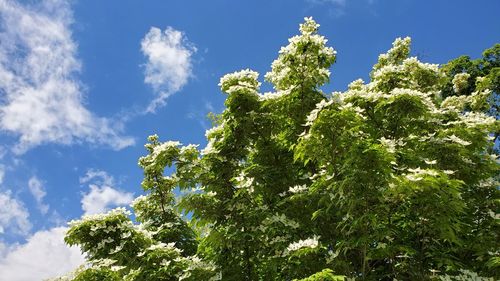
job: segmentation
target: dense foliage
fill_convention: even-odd
[[[491,112],[493,95],[498,94],[499,44],[487,54],[476,72],[453,61],[441,69],[438,65],[423,63],[410,56],[410,38],[397,38],[389,52],[380,56],[371,73],[369,82],[353,81],[346,92],[325,95],[319,88],[330,80],[329,69],[336,59],[336,53],[317,32],[319,25],[308,17],[300,27],[300,34],[289,39],[289,44],[281,49],[265,79],[274,85],[275,92],[260,94],[258,73],[247,69],[221,77],[220,87],[227,96],[224,112],[213,118],[215,126],[206,133],[208,145],[200,151],[195,145],[182,146],[179,142],[161,142],[157,136],[151,136],[146,147],[149,154],[138,161],[145,175],[142,185],[147,194],[133,202],[135,224],[125,209],[116,209],[107,214],[87,217],[72,223],[65,240],[69,245],[78,245],[87,255],[88,263],[66,279],[75,280],[265,280],[426,280],[436,278],[444,280],[465,280],[471,276],[500,278],[499,200],[497,156],[493,154],[494,136],[499,130],[499,123]],[[176,198],[177,188],[183,194]]]

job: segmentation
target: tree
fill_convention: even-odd
[[[206,133],[208,145],[200,151],[195,145],[182,146],[177,142],[161,142],[153,135],[146,146],[149,154],[138,161],[146,174],[142,185],[147,194],[133,203],[137,225],[131,222],[125,210],[115,210],[105,215],[89,217],[71,224],[66,240],[70,245],[79,245],[87,255],[90,265],[79,270],[73,280],[340,280],[346,277],[368,280],[427,280],[439,276],[458,279],[477,274],[489,277],[499,277],[499,184],[495,179],[500,169],[495,155],[490,154],[494,144],[490,137],[499,129],[499,121],[485,113],[484,107],[491,95],[493,82],[465,96],[448,95],[450,70],[410,58],[410,38],[397,38],[389,52],[380,56],[371,73],[369,82],[353,81],[346,92],[327,95],[319,88],[330,80],[329,69],[336,59],[336,53],[317,32],[319,25],[308,17],[300,27],[300,34],[289,39],[289,45],[282,48],[265,79],[274,85],[275,92],[259,94],[258,73],[247,69],[223,76],[219,85],[227,97],[224,111],[213,118],[215,126]],[[454,75],[452,83],[461,90],[463,77]],[[183,193],[176,202],[174,191],[177,187]],[[165,176],[166,167],[175,167],[171,175]],[[190,218],[181,218],[179,212],[189,213]]]
[[[195,233],[173,208],[174,197],[173,189],[178,186],[188,187],[192,186],[189,179],[195,171],[182,164],[196,160],[198,153],[194,145],[179,148],[179,143],[175,142],[160,143],[157,136],[151,136],[146,147],[150,154],[139,159],[139,164],[144,170],[145,177],[142,185],[144,190],[150,192],[145,196],[141,196],[134,200],[132,205],[135,215],[135,220],[140,224],[134,225],[130,219],[130,212],[123,208],[118,208],[104,215],[85,216],[82,220],[70,222],[70,228],[64,240],[70,245],[79,245],[82,251],[86,253],[89,265],[76,271],[69,279],[77,281],[84,280],[125,280],[129,281],[152,280],[208,280],[215,279],[217,274],[213,265],[209,262],[205,262],[195,255],[198,244]],[[170,166],[176,161],[176,173],[170,176],[165,176],[163,172],[166,166]]]
[[[444,97],[455,96],[459,99],[463,97],[473,95],[482,92],[488,96],[487,100],[479,99],[484,103],[475,105],[494,117],[498,120],[500,117],[500,44],[498,43],[484,51],[481,58],[473,60],[468,56],[464,55],[450,61],[441,67],[445,75],[445,86],[443,87],[442,94]],[[494,137],[497,142],[499,135],[497,131]],[[485,90],[490,90],[490,93]],[[497,147],[497,153],[499,152]]]

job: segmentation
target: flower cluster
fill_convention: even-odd
[[[109,211],[108,213],[102,214],[97,214],[87,215],[83,216],[80,220],[71,220],[68,224],[69,227],[77,227],[83,224],[83,223],[97,221],[103,221],[108,218],[113,216],[125,216],[127,217],[131,215],[130,211],[123,207],[119,207]],[[96,227],[100,228],[104,228],[107,226],[106,225],[102,223],[98,223],[97,222]]]
[[[296,185],[292,187],[290,187],[288,191],[293,194],[300,193],[306,191],[308,189],[306,185]]]
[[[470,74],[466,73],[459,73],[455,75],[452,81],[453,85],[453,90],[458,94],[462,94],[464,91],[468,86],[468,81],[470,77]]]
[[[415,182],[420,181],[422,180],[424,176],[434,176],[434,177],[438,175],[438,173],[436,170],[428,169],[422,169],[419,167],[415,168],[412,168],[408,169],[408,171],[409,173],[405,175],[405,176],[407,180]]]
[[[303,240],[299,240],[298,242],[291,243],[286,249],[286,252],[289,253],[296,251],[303,248],[317,248],[319,245],[319,237],[317,236],[312,236],[314,237]]]
[[[321,86],[329,80],[330,74],[329,67],[335,62],[336,52],[333,48],[326,46],[327,40],[322,36],[316,34],[319,25],[311,18],[305,18],[305,23],[300,26],[301,34],[290,38],[287,46],[281,48],[278,59],[272,63],[272,70],[265,75],[265,79],[273,84],[278,91],[289,90],[299,85],[310,87]]]
[[[230,94],[236,91],[241,90],[249,90],[256,94],[260,87],[261,83],[257,81],[259,75],[258,73],[249,69],[245,69],[240,71],[224,75],[220,80],[219,86],[220,86],[222,91]]]

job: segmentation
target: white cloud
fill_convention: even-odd
[[[12,246],[0,245],[0,253],[3,252],[3,256],[0,255],[0,275],[2,280],[17,281],[27,281],[42,280],[53,277],[59,276],[71,271],[84,262],[83,256],[80,252],[79,248],[67,246],[63,240],[67,228],[63,227],[57,227],[49,230],[45,230],[39,231],[29,238],[25,244]]]
[[[13,152],[22,153],[35,146],[46,143],[70,144],[83,142],[108,145],[115,149],[120,149],[133,144],[133,139],[129,137],[122,137],[116,129],[123,126],[108,119],[95,116],[84,106],[83,87],[77,77],[80,71],[81,64],[77,57],[77,46],[73,40],[70,28],[73,18],[68,1],[60,0],[45,0],[37,4],[22,4],[14,1],[0,0],[0,61],[0,129],[20,138]]]
[[[81,202],[84,215],[103,213],[114,207],[129,205],[133,200],[134,198],[132,193],[126,192],[113,187],[110,185],[114,185],[114,178],[106,173],[105,171],[95,170],[89,170],[84,177],[80,178],[80,182],[83,183],[93,181],[93,183],[89,185],[90,191],[83,195]]]
[[[36,177],[34,176],[29,179],[28,184],[29,189],[31,193],[35,199],[37,203],[37,206],[41,213],[45,215],[48,211],[49,210],[49,206],[43,202],[44,196],[45,198],[46,192],[42,184],[42,182]]]
[[[153,26],[141,41],[141,49],[143,53],[147,58],[147,62],[145,72],[145,83],[151,85],[157,95],[155,99],[147,106],[146,112],[154,112],[159,107],[164,106],[168,97],[181,89],[192,75],[192,56],[197,49],[187,40],[183,32],[176,30],[171,27],[167,27],[164,31]]]
[[[91,181],[92,181],[96,184],[112,185],[116,184],[114,182],[114,178],[104,171],[95,169],[90,169],[85,173],[87,174],[79,179],[79,180],[81,184],[87,183]]]
[[[212,127],[212,125],[209,118],[208,117],[208,113],[215,113],[215,109],[211,102],[207,101],[205,101],[202,107],[195,108],[193,107],[187,115],[188,118],[191,119],[198,121],[198,122],[202,128],[206,130]]]
[[[339,18],[345,15],[346,13],[347,0],[307,0],[305,1],[315,6],[318,5],[322,6],[325,5],[327,9],[328,14],[332,17],[337,18]]]
[[[12,197],[11,192],[7,191],[8,192],[0,192],[0,234],[4,233],[7,229],[11,233],[15,234],[26,235],[28,234],[32,226],[28,218],[29,214],[22,202]]]
[[[5,166],[1,164],[0,165],[0,184],[2,184],[4,179],[5,173]]]
[[[345,6],[346,4],[346,0],[305,0],[308,2],[314,4],[332,4],[340,6]]]
[[[91,184],[90,186],[90,192],[84,195],[81,201],[82,205],[82,209],[85,211],[84,215],[103,213],[109,210],[113,207],[129,205],[133,200],[133,194],[131,193],[124,192],[109,186],[99,186]]]
[[[10,249],[9,245],[6,244],[0,241],[0,259],[1,259],[8,253]]]

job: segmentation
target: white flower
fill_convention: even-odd
[[[294,193],[299,193],[307,190],[307,186],[305,184],[303,185],[298,185],[291,187],[290,187],[288,191],[291,193],[296,194]]]
[[[164,151],[177,147],[181,145],[181,143],[177,141],[168,141],[154,147],[152,155],[153,158],[157,157],[158,155]]]
[[[267,92],[261,95],[259,95],[259,99],[260,101],[273,100],[281,98],[281,97],[290,93],[290,91],[284,90],[280,91],[274,92]]]
[[[433,165],[437,164],[437,160],[434,160],[424,159],[424,162],[429,165]]]
[[[249,69],[245,69],[240,71],[224,75],[220,80],[219,86],[221,87],[221,90],[229,94],[230,94],[236,91],[243,90],[249,90],[256,95],[261,83],[257,81],[258,77],[258,73]]]
[[[481,126],[489,126],[494,125],[496,121],[495,117],[491,116],[489,116],[481,112],[466,112],[465,114],[461,116],[461,122],[463,123],[469,128]]]
[[[90,221],[98,221],[95,226],[92,226],[91,231],[96,231],[97,229],[106,228],[106,224],[98,222],[103,220],[110,216],[121,215],[130,216],[131,212],[125,208],[123,207],[119,207],[114,209],[113,209],[107,213],[103,214],[84,215],[80,220],[72,220],[67,224],[71,227],[76,227],[81,224]]]
[[[166,249],[173,250],[179,253],[181,253],[181,250],[175,247],[175,243],[165,243],[159,242],[161,243],[154,244],[148,247],[147,250],[152,251],[159,249],[166,250]]]
[[[302,248],[314,248],[318,247],[319,243],[318,239],[320,238],[318,236],[314,236],[311,238],[306,239],[304,240],[300,240],[297,242],[292,243],[287,247],[286,251],[287,253],[291,252],[296,251]]]
[[[306,34],[310,34],[316,31],[320,26],[319,24],[314,21],[312,17],[305,17],[304,20],[305,22],[302,24],[300,24],[300,28],[299,28],[301,32]]]
[[[277,214],[274,214],[274,215],[270,217],[262,222],[266,225],[269,225],[275,223],[279,223],[281,224],[292,228],[295,229],[299,228],[299,223],[293,220],[286,217],[286,215],[282,214],[281,215]]]
[[[385,137],[381,137],[379,140],[381,144],[385,146],[386,147],[388,152],[393,153],[395,153],[396,149],[396,144],[395,140],[391,139],[386,139]]]
[[[438,174],[439,173],[434,170],[428,169],[422,169],[419,167],[412,169],[408,169],[409,173],[405,175],[406,178],[411,181],[419,181],[423,179],[423,176],[437,176]]]
[[[459,94],[461,93],[467,88],[468,84],[468,79],[470,78],[470,74],[466,73],[459,73],[455,75],[452,81],[453,85],[453,90],[454,88],[455,93]]]
[[[107,259],[100,259],[93,262],[93,266],[94,268],[107,267],[111,267],[115,262],[116,264],[116,260],[105,258]]]
[[[241,172],[239,176],[235,177],[235,179],[237,182],[237,188],[245,188],[249,189],[249,191],[251,194],[254,190],[254,178],[252,177],[247,177],[245,173],[243,172]]]
[[[131,204],[130,203],[130,207],[132,207],[132,208],[136,205],[145,200],[148,200],[148,197],[144,195],[141,195],[139,196],[133,200]]]
[[[111,266],[111,270],[114,271],[118,271],[123,269],[127,267],[124,266]]]
[[[179,153],[183,154],[187,152],[192,150],[196,150],[197,149],[199,145],[197,144],[189,144],[185,146],[182,146]]]
[[[225,123],[223,123],[219,125],[206,130],[205,135],[205,136],[207,139],[211,139],[213,135],[222,131]]]
[[[211,140],[210,140],[205,148],[201,150],[200,154],[203,155],[214,154],[219,152],[214,146],[214,142]]]
[[[210,191],[206,193],[207,196],[212,197],[216,196],[217,194],[217,193],[213,191]]]
[[[118,252],[122,250],[125,244],[125,241],[122,241],[116,248],[109,252],[109,254],[113,254]]]
[[[163,259],[161,263],[159,263],[163,266],[168,267],[170,265],[171,261],[172,260],[169,260]]]
[[[287,191],[285,191],[278,194],[280,197],[285,197],[287,193]]]
[[[422,179],[422,177],[417,176],[414,174],[407,174],[406,177],[408,180],[416,182],[417,181],[423,180]]]
[[[362,90],[365,82],[361,79],[358,79],[353,81],[348,85],[348,89],[351,90]]]
[[[470,145],[471,143],[467,141],[461,139],[455,135],[450,135],[452,136],[447,137],[447,139],[458,144],[465,146]]]

